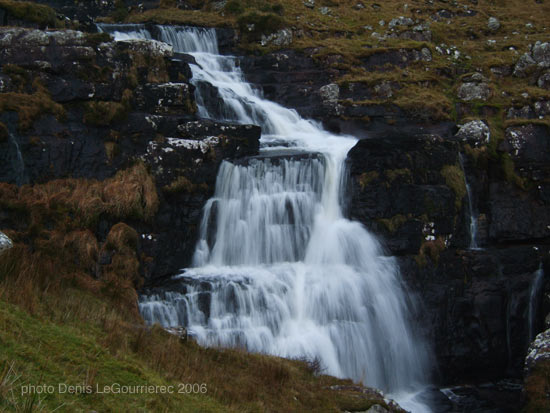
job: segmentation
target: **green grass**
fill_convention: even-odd
[[[4,392],[0,406],[6,412],[15,410],[33,397],[30,385],[39,386],[44,384],[54,386],[54,392],[38,395],[38,404],[45,411],[73,412],[94,410],[101,411],[153,411],[212,412],[225,411],[224,406],[205,394],[178,394],[178,382],[168,380],[152,369],[146,366],[134,356],[126,354],[113,354],[99,343],[101,336],[97,330],[69,325],[59,325],[43,319],[35,317],[4,301],[0,301],[0,366],[10,366],[16,379]],[[103,394],[96,392],[116,383],[135,386],[149,385],[158,386],[174,386],[174,393],[167,395],[159,393],[127,394]],[[69,393],[65,385],[81,386],[77,393]]]

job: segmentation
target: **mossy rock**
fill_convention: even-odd
[[[0,0],[0,9],[6,10],[8,14],[17,19],[38,24],[39,26],[44,27],[60,28],[64,26],[63,21],[58,19],[56,11],[50,7],[32,2],[27,2],[8,0]]]

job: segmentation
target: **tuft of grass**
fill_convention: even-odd
[[[415,258],[416,262],[421,267],[427,266],[427,258],[429,257],[432,262],[436,265],[439,263],[440,254],[446,249],[445,240],[441,237],[437,237],[437,240],[425,241],[423,242],[420,248],[419,253]]]
[[[162,188],[163,192],[172,194],[184,192],[190,193],[198,191],[206,191],[208,186],[204,183],[200,184],[196,184],[192,183],[189,179],[184,176],[178,176],[174,181],[167,185]]]
[[[31,94],[9,92],[0,94],[0,112],[9,111],[17,112],[19,119],[19,129],[25,130],[31,127],[34,121],[41,117],[45,113],[53,115],[59,120],[63,120],[65,116],[65,111],[63,106],[53,101],[48,91],[37,79],[32,83],[36,91]]]
[[[121,102],[100,101],[92,101],[87,104],[87,111],[85,112],[83,121],[87,124],[99,126],[108,126],[115,122],[119,122],[126,119],[131,108],[130,102],[132,97],[132,92],[127,88],[123,93]]]

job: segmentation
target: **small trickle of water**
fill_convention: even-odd
[[[467,192],[468,202],[468,207],[470,223],[469,228],[470,238],[470,242],[469,249],[479,249],[477,240],[478,228],[478,215],[475,210],[471,188],[467,178],[467,174],[464,166],[463,155],[459,152],[459,159],[461,167],[463,172],[465,184]]]
[[[12,144],[13,151],[15,156],[12,159],[12,168],[14,169],[16,177],[16,185],[22,185],[27,183],[26,173],[24,160],[21,152],[19,144],[15,136],[10,133],[9,136],[10,143]]]
[[[543,285],[544,276],[544,272],[541,264],[539,268],[533,275],[533,279],[531,285],[529,297],[528,320],[529,342],[533,341],[537,333],[536,328],[536,322],[537,312],[540,300],[540,292]]]

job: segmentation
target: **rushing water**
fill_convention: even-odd
[[[329,374],[350,378],[387,391],[407,408],[414,411],[429,411],[428,407],[413,397],[426,383],[429,366],[427,348],[415,332],[409,318],[412,312],[411,304],[402,284],[395,259],[383,255],[378,242],[363,226],[344,217],[341,208],[342,180],[347,153],[357,141],[353,138],[333,135],[323,130],[318,123],[301,118],[296,112],[264,99],[244,78],[235,57],[219,55],[215,30],[157,26],[160,39],[172,45],[175,51],[192,54],[197,63],[192,68],[199,114],[204,117],[246,124],[256,124],[262,127],[261,156],[242,164],[222,163],[217,178],[215,196],[206,204],[194,258],[194,267],[182,271],[179,291],[167,291],[140,297],[140,310],[148,323],[158,322],[165,326],[184,326],[202,344],[208,346],[239,346],[249,350],[293,358],[302,357],[317,358]],[[213,108],[205,103],[200,92],[209,84],[217,88],[222,104]],[[143,27],[131,26],[120,39],[141,35]],[[276,150],[288,156],[268,156]]]

